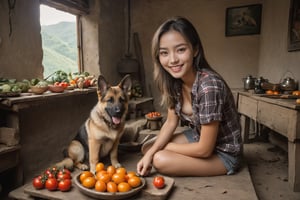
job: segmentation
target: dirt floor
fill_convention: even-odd
[[[252,142],[244,145],[244,153],[246,161],[247,161],[252,180],[258,199],[263,200],[300,200],[300,192],[294,192],[289,188],[288,183],[288,154],[280,148],[268,142]]]

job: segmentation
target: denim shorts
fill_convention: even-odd
[[[217,154],[224,164],[224,165],[227,170],[227,175],[231,175],[236,173],[238,170],[240,166],[240,157],[236,157],[224,152],[220,151],[221,150],[216,150],[216,154]],[[183,131],[183,133],[186,137],[190,144],[191,143],[198,142],[199,138],[198,134],[192,129],[189,128],[189,129]]]

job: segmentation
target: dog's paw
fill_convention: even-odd
[[[119,163],[115,164],[114,165],[115,168],[119,168],[123,166]]]
[[[76,166],[77,168],[83,171],[89,170],[89,169],[88,165],[80,163],[79,162]]]

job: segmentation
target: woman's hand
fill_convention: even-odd
[[[146,154],[138,163],[137,166],[137,173],[142,176],[147,176],[151,172],[152,166],[152,157],[151,157]]]

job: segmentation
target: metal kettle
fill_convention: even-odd
[[[286,77],[288,78],[284,78],[282,82],[280,84],[280,88],[285,91],[292,91],[297,89],[297,85],[296,81],[292,78],[290,77]]]
[[[244,89],[246,90],[250,90],[255,88],[255,84],[256,78],[255,78],[250,75],[248,77],[244,78],[243,77],[244,85]]]

